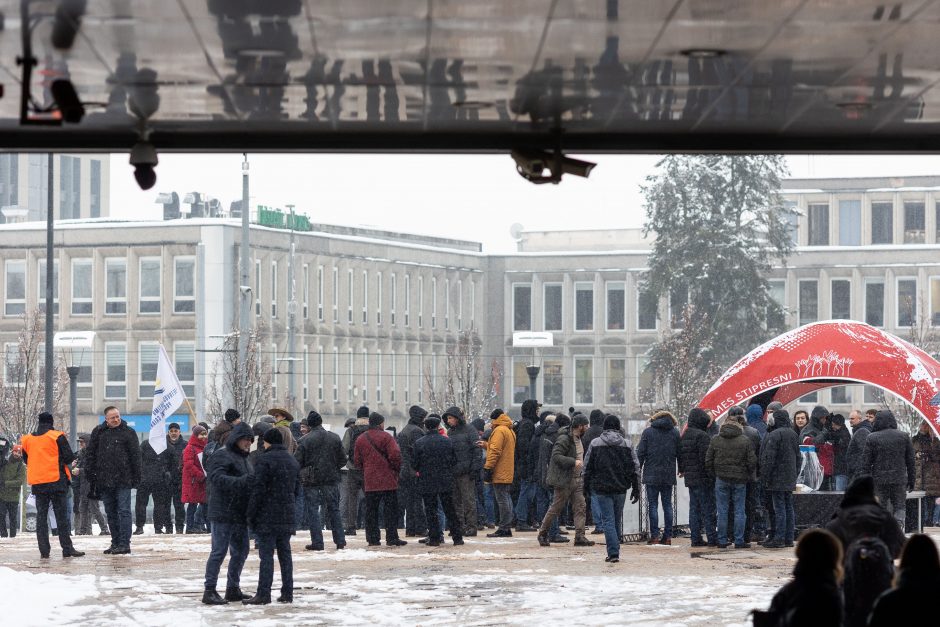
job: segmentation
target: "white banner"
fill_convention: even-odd
[[[159,344],[157,375],[154,387],[154,395],[153,406],[150,424],[149,441],[154,450],[158,455],[166,449],[166,432],[167,418],[171,415],[181,406],[185,399],[185,394],[166,352],[163,346]]]

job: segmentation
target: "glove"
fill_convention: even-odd
[[[631,489],[630,500],[631,504],[635,504],[639,502],[639,492],[638,490],[634,488],[635,489]]]
[[[483,479],[484,483],[492,483],[493,474],[493,470],[491,469],[484,469],[483,472]]]

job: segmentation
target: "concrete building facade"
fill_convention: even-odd
[[[82,219],[106,217],[110,216],[110,156],[106,154],[54,154],[52,158],[53,172],[52,189],[56,220]],[[49,183],[48,179],[50,156],[44,153],[0,153],[0,224],[33,221],[44,221],[47,214]]]

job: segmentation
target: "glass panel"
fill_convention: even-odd
[[[798,400],[799,403],[814,404],[818,403],[818,392],[814,392],[805,395]]]
[[[121,399],[126,397],[126,345],[122,343],[120,344],[106,344],[106,378],[105,397]]]
[[[531,330],[531,285],[513,285],[513,331],[527,331]]]
[[[25,302],[26,294],[26,261],[6,261],[5,292],[5,315],[20,315],[24,313],[26,308]]]
[[[647,367],[648,361],[645,355],[637,357],[637,398],[640,403],[653,403],[655,400],[655,390],[652,384],[653,382],[652,372]]]
[[[932,277],[930,281],[930,292],[931,314],[931,324],[935,326],[940,326],[940,277]]]
[[[831,280],[831,319],[847,319],[851,318],[851,284],[849,280]]]
[[[575,290],[575,330],[589,331],[593,329],[593,285],[589,283],[576,283]]]
[[[195,261],[192,259],[175,259],[175,266],[174,311],[177,313],[190,313],[195,311],[195,283],[194,285]]]
[[[575,404],[593,404],[593,359],[588,358],[586,359],[575,359]]]
[[[799,283],[799,322],[800,326],[818,320],[818,285],[816,280],[801,280]]]
[[[879,281],[873,281],[871,282],[866,282],[866,307],[865,319],[866,323],[878,327],[884,327],[884,283]]]
[[[829,244],[829,208],[828,204],[811,204],[808,206],[809,220],[809,233],[808,244],[811,246],[825,246]]]
[[[863,401],[864,403],[870,405],[882,405],[884,401],[884,391],[876,386],[866,385],[864,386]]]
[[[558,284],[546,284],[544,288],[544,331],[558,331],[562,330],[563,303],[562,296],[562,285]]]
[[[607,404],[614,405],[621,405],[625,403],[626,359],[608,359],[608,373]]]
[[[925,203],[921,202],[904,202],[904,243],[925,243]]]
[[[177,343],[174,348],[174,354],[176,374],[182,386],[187,397],[194,397],[194,382],[195,378],[194,369],[194,344],[186,343]]]
[[[658,303],[655,297],[640,290],[638,293],[638,321],[637,325],[639,330],[655,330],[656,328]]]
[[[912,326],[915,323],[917,311],[916,279],[898,279],[897,299],[898,310],[897,315],[898,327]]]
[[[140,374],[138,395],[140,399],[153,398],[154,384],[156,379],[158,362],[159,349],[157,344],[139,344],[139,372]]]
[[[768,312],[768,327],[772,329],[781,329],[785,326],[786,298],[786,280],[776,279],[768,281],[769,296],[780,306],[780,312]]]
[[[512,400],[513,404],[519,405],[529,398],[529,379],[526,370],[526,362],[518,360],[513,360],[513,366],[512,391],[513,395]]]
[[[622,282],[609,282],[607,285],[607,330],[625,330],[625,284]]]
[[[92,264],[90,260],[84,260],[80,261],[73,261],[72,270],[72,315],[78,315],[90,314],[93,312],[92,297]]]
[[[893,203],[889,202],[872,202],[871,209],[872,244],[889,244],[893,243]]]
[[[542,400],[545,405],[561,405],[564,401],[563,361],[559,360],[551,360],[545,359],[543,366],[544,373],[543,386],[543,398]]]
[[[106,260],[106,314],[126,314],[126,260]]]
[[[830,389],[830,399],[832,404],[851,404],[851,397],[849,391],[850,390],[849,386],[838,386]]]
[[[861,244],[861,200],[841,200],[839,203],[839,244],[845,246],[855,246]]]

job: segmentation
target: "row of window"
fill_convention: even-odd
[[[892,201],[871,201],[870,210],[863,213],[862,201],[858,199],[837,200],[838,214],[838,225],[831,224],[831,206],[827,203],[817,203],[811,202],[807,204],[808,246],[829,246],[834,234],[836,244],[843,246],[855,246],[862,245],[863,219],[867,218],[870,228],[870,244],[894,244],[895,208]],[[901,227],[903,231],[902,242],[915,244],[926,242],[926,203],[921,200],[909,200],[902,203]],[[940,243],[940,202],[936,202],[934,209],[937,219],[935,223],[937,233],[935,241]]]
[[[565,406],[569,404],[566,399],[573,399],[572,405],[592,405],[623,406],[627,401],[628,359],[624,357],[602,358],[575,355],[569,359],[561,357],[544,357],[537,383],[542,389],[535,394],[546,405]],[[652,403],[655,397],[650,373],[646,370],[647,358],[643,355],[635,357],[636,366],[633,375],[634,401],[642,403]],[[529,382],[526,366],[530,363],[524,358],[514,357],[512,372],[512,403],[517,406],[530,397]],[[572,368],[573,376],[566,374],[566,366]],[[603,368],[603,372],[597,372],[596,364]],[[601,390],[597,389],[598,385],[603,386]]]
[[[138,263],[138,277],[137,312],[142,315],[160,314],[162,306],[162,261],[160,257],[141,257]],[[70,311],[73,316],[93,315],[95,310],[94,263],[93,258],[73,258],[70,263],[71,280]],[[104,315],[126,315],[128,311],[128,264],[126,258],[105,258],[104,263],[105,298]],[[174,257],[173,262],[173,313],[190,314],[195,312],[195,257]],[[4,316],[22,315],[26,311],[27,283],[27,261],[9,259],[5,261],[4,306]],[[45,310],[46,273],[46,259],[39,259],[37,266],[37,292],[40,309]],[[53,272],[53,299],[54,313],[58,314],[59,288],[59,261],[55,260]]]
[[[896,307],[895,328],[907,327],[916,323],[922,313],[918,301],[917,277],[898,277],[895,282]],[[885,283],[883,279],[864,279],[863,321],[873,326],[886,327],[886,316]],[[824,319],[820,314],[819,298],[820,282],[816,279],[798,279],[798,325],[802,325]],[[852,285],[849,279],[832,278],[829,283],[830,295],[830,304],[829,319],[852,319]],[[929,300],[926,311],[930,324],[940,326],[940,277],[930,277]],[[783,296],[785,282],[781,280],[770,281],[773,295],[784,307]]]
[[[834,405],[851,405],[858,402],[858,397],[853,393],[853,389],[860,387],[862,388],[861,401],[865,406],[883,406],[885,399],[885,394],[883,390],[874,386],[866,385],[861,386],[841,386],[829,388],[830,396],[829,404]],[[819,395],[817,390],[798,399],[797,403],[816,405],[819,401]]]

